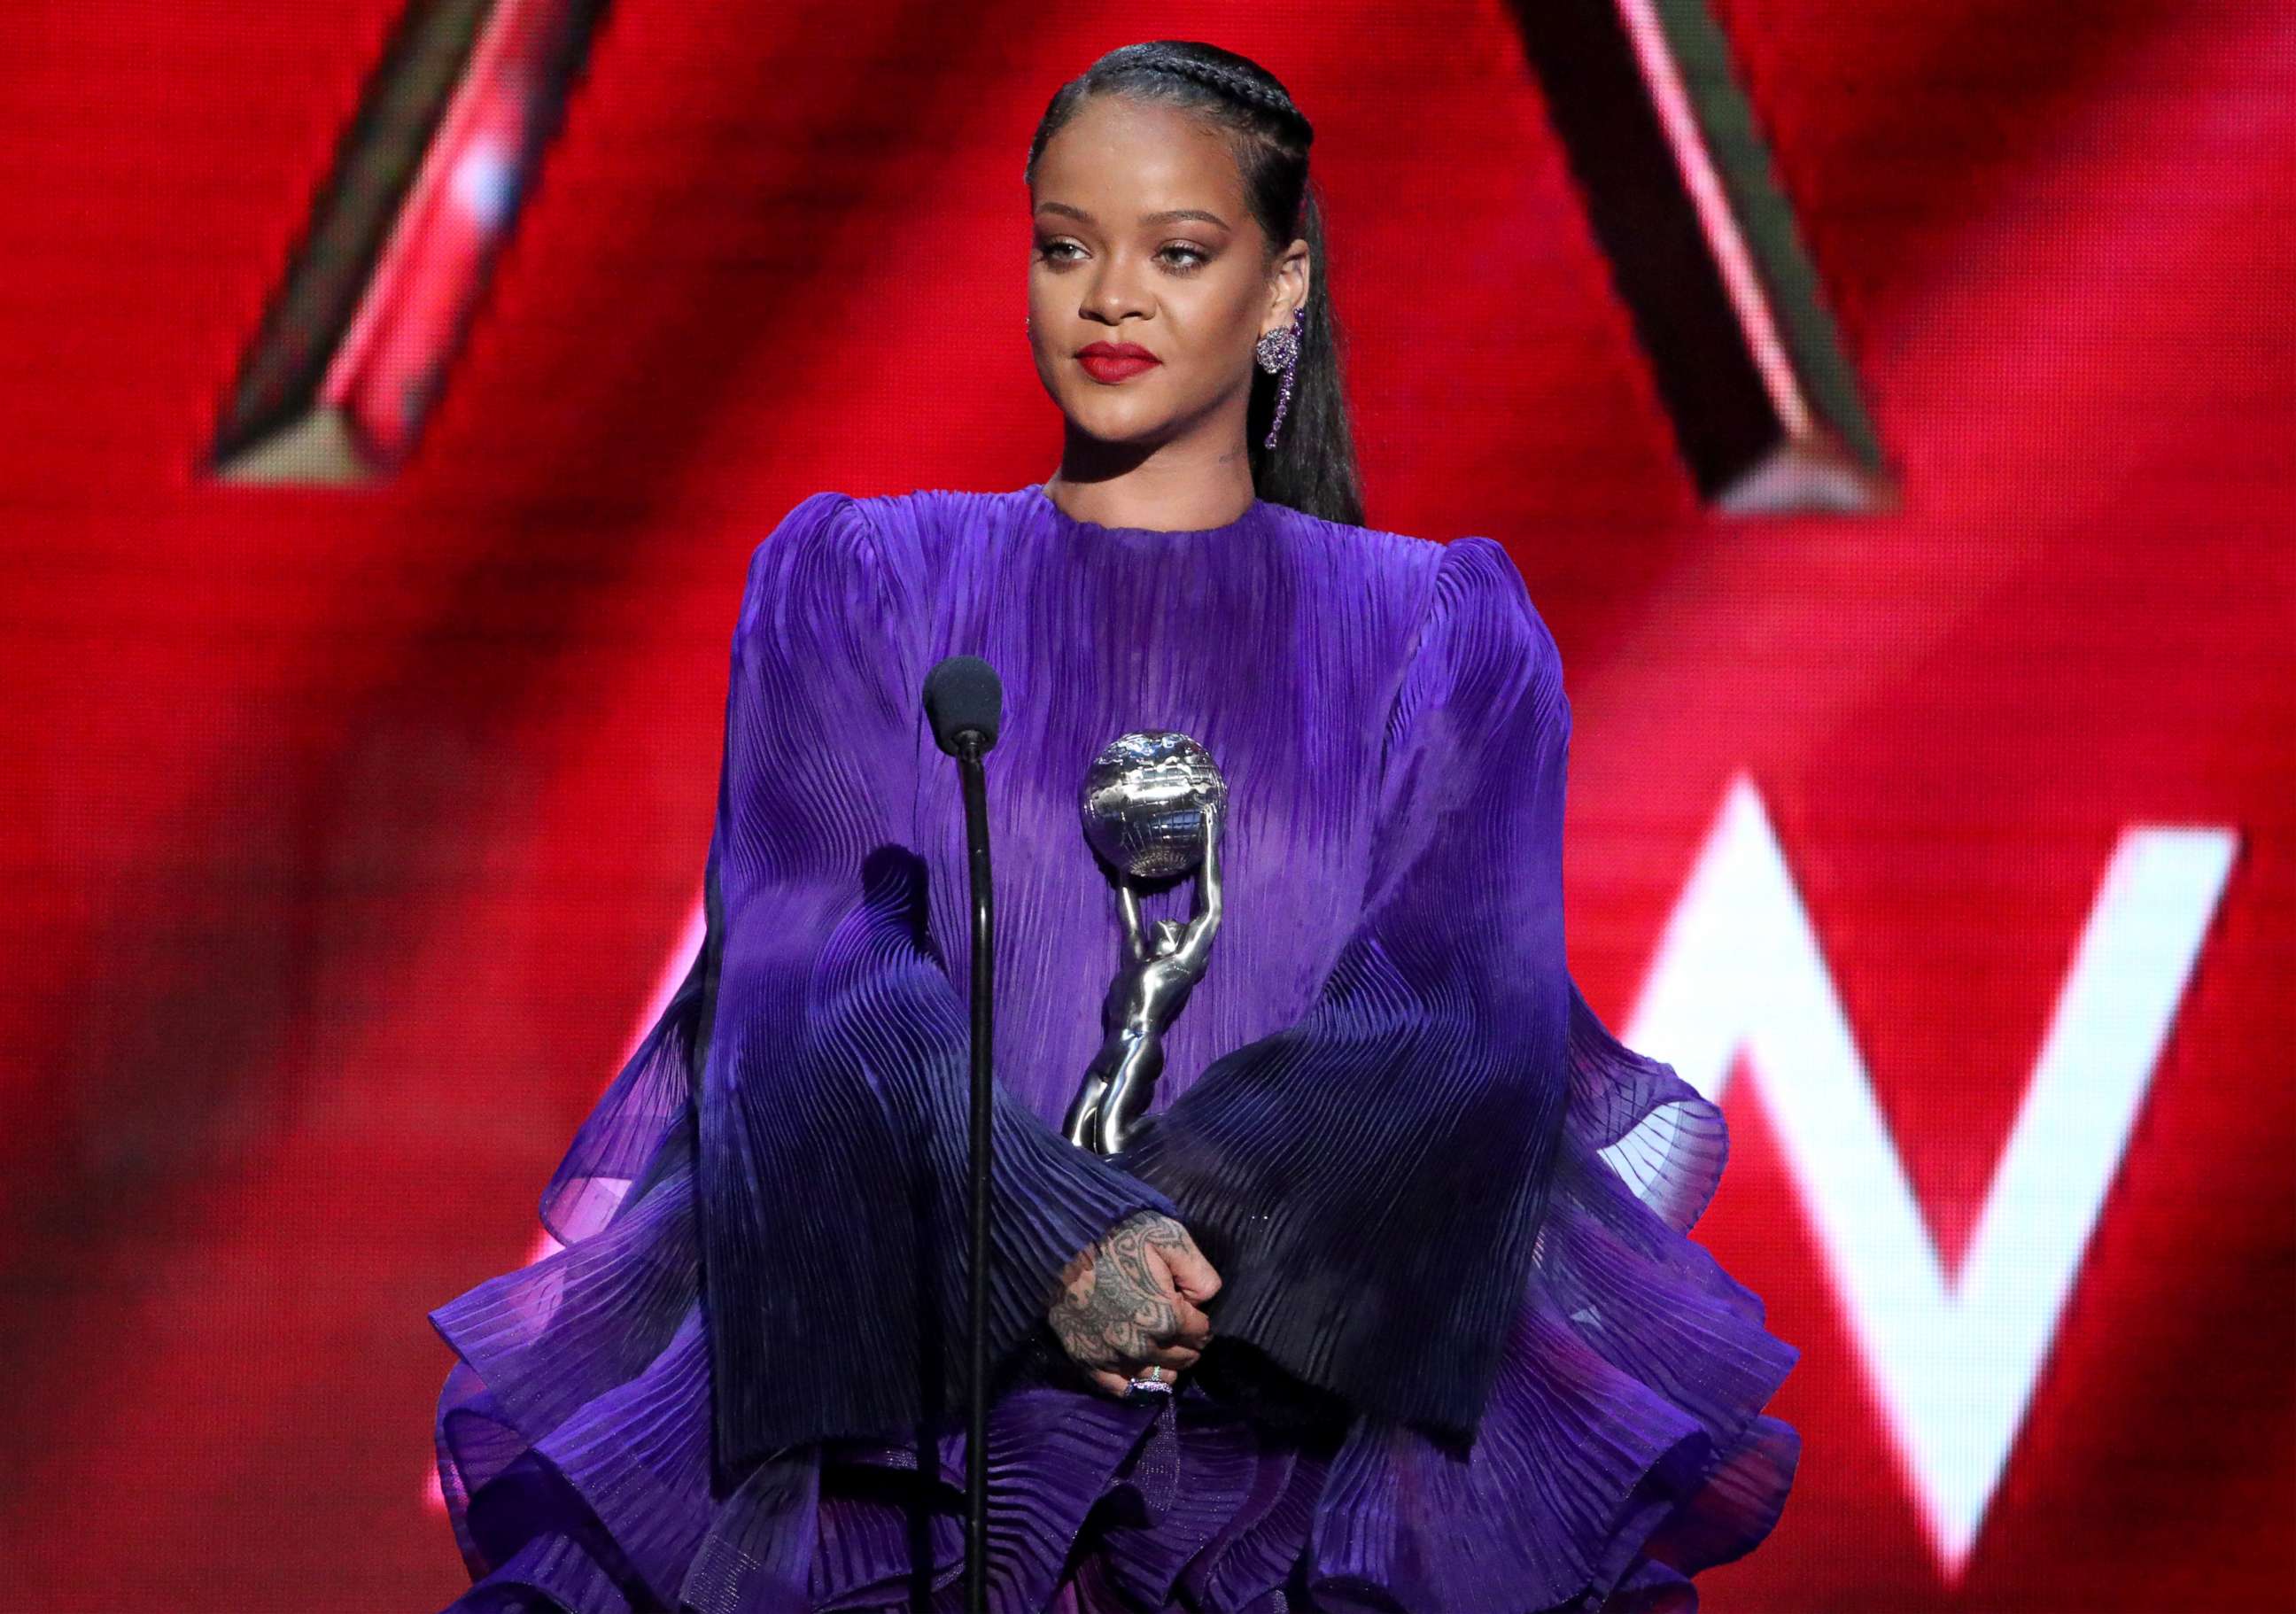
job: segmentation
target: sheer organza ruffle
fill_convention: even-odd
[[[1570,1101],[1532,1270],[1476,1440],[1464,1452],[1406,1425],[1357,1416],[1331,1440],[1271,1427],[1191,1384],[1160,1408],[1122,1405],[1079,1383],[1023,1374],[997,1396],[990,1418],[992,1607],[1002,1614],[1133,1610],[1292,1614],[1302,1609],[1472,1614],[1502,1610],[1694,1611],[1693,1574],[1754,1548],[1777,1521],[1800,1454],[1795,1430],[1761,1411],[1799,1355],[1765,1328],[1762,1304],[1686,1234],[1715,1191],[1728,1151],[1722,1115],[1671,1071],[1615,1041],[1572,989]],[[710,1481],[709,1370],[698,1275],[691,1103],[672,1109],[685,1049],[682,1017],[668,1012],[592,1114],[545,1199],[566,1248],[439,1307],[431,1320],[458,1356],[441,1393],[436,1431],[442,1493],[474,1583],[454,1613],[539,1608],[596,1614],[688,1609],[719,1614],[867,1610],[962,1607],[964,1443],[960,1418],[922,1464],[917,1446],[840,1439],[781,1452],[720,1490]]]

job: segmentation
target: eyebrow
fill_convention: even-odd
[[[1142,225],[1190,220],[1208,222],[1226,230],[1232,229],[1226,220],[1209,211],[1189,209],[1176,209],[1141,215],[1138,221]],[[1047,201],[1037,206],[1037,211],[1059,213],[1088,224],[1095,222],[1090,214],[1082,209],[1063,202]]]

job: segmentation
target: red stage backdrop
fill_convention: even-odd
[[[1848,509],[1778,512],[1717,487],[1665,348],[1631,296],[1636,235],[1602,225],[1619,183],[1564,127],[1610,94],[1537,5],[638,5],[25,2],[0,55],[0,1208],[8,1323],[0,1331],[0,1606],[40,1613],[436,1609],[465,1583],[430,1479],[429,1418],[448,1359],[425,1310],[537,1253],[536,1193],[689,947],[717,771],[727,640],[749,549],[807,492],[1020,487],[1054,468],[1059,427],[1024,351],[1025,142],[1052,89],[1104,48],[1147,37],[1207,37],[1266,61],[1312,115],[1374,526],[1505,543],[1562,645],[1577,719],[1568,884],[1573,966],[1612,1027],[1726,1102],[1734,1155],[1700,1234],[1805,1354],[1774,1408],[1804,1434],[1800,1485],[1768,1545],[1702,1581],[1711,1614],[2254,1612],[2296,1608],[2296,12],[2280,0],[1616,0],[1724,284],[1733,204],[1759,271],[1808,270],[1749,376],[1816,385],[1872,434]],[[1680,115],[1714,112],[1750,107],[1757,140],[1701,168]]]

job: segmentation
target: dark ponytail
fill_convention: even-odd
[[[1094,94],[1112,93],[1178,106],[1211,117],[1229,136],[1249,204],[1273,252],[1302,237],[1309,249],[1310,281],[1290,402],[1275,448],[1262,447],[1281,378],[1256,367],[1245,427],[1256,496],[1332,520],[1362,526],[1364,509],[1341,374],[1341,338],[1331,298],[1321,209],[1308,175],[1308,155],[1314,130],[1278,79],[1250,59],[1209,44],[1160,39],[1111,50],[1055,91],[1032,140],[1024,175],[1031,183],[1038,159],[1049,141]]]

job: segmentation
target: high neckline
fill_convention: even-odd
[[[1203,528],[1159,528],[1103,524],[1072,516],[1052,499],[1043,482],[1029,485],[1026,492],[1063,526],[1081,531],[1112,536],[1168,540],[1214,537],[1234,533],[1253,524],[1267,505],[1256,496],[1242,512],[1229,522]]]

